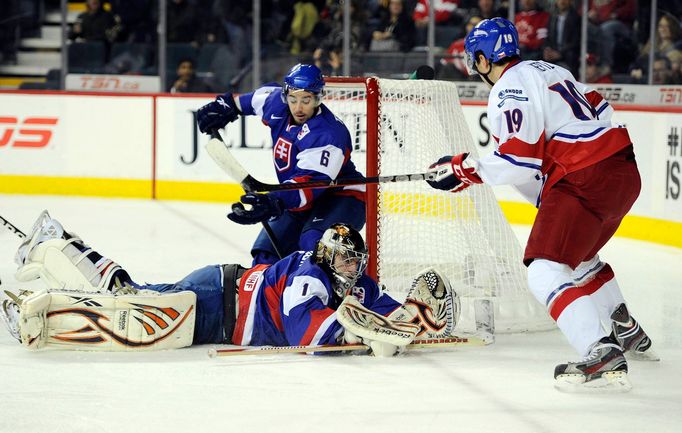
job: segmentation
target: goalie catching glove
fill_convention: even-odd
[[[228,219],[239,224],[246,225],[259,223],[280,216],[284,211],[284,204],[281,199],[272,194],[260,194],[250,192],[240,197],[240,203],[234,203],[232,206],[232,212],[228,214]],[[244,204],[251,205],[250,209],[245,209]]]
[[[411,323],[389,319],[364,307],[354,296],[350,295],[345,297],[343,301],[337,310],[337,321],[345,328],[344,337],[345,341],[350,344],[364,344],[370,347],[372,352],[376,356],[392,356],[400,352],[406,346],[412,342],[420,330],[420,326]]]
[[[394,321],[409,322],[420,327],[416,340],[446,337],[452,335],[460,315],[460,299],[452,289],[448,280],[433,268],[427,268],[419,273],[413,281],[404,304],[387,317]]]
[[[482,181],[473,162],[468,157],[469,153],[463,153],[452,156],[445,156],[440,159],[429,167],[428,173],[432,175],[432,179],[427,179],[427,183],[433,188],[453,192],[458,192],[463,190],[473,184],[480,184]]]

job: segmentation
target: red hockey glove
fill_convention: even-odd
[[[476,167],[467,160],[469,153],[464,153],[453,156],[445,156],[440,159],[429,167],[429,174],[433,174],[433,179],[426,181],[432,188],[453,192],[459,192],[471,185],[482,183],[481,179],[476,172]]]

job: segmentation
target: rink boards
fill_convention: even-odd
[[[106,95],[79,93],[0,92],[0,193],[75,195],[231,202],[237,199],[242,190],[217,168],[203,148],[209,138],[196,130],[195,113],[197,108],[211,100],[212,96],[194,97],[147,94]],[[632,137],[643,182],[641,195],[619,231],[619,235],[682,247],[682,108],[645,106],[617,106],[616,121],[626,124]],[[274,181],[269,130],[255,116],[229,125],[223,132],[224,140],[231,145],[235,156],[254,177],[267,181]],[[488,153],[493,149],[483,103],[463,102],[463,109],[474,142],[480,153]],[[536,211],[509,188],[496,188],[495,192],[511,223],[531,223]],[[361,169],[364,163],[364,139],[349,126],[357,147],[353,158]],[[342,119],[347,123],[362,123],[362,119]]]

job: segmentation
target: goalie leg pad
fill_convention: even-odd
[[[337,320],[354,339],[360,338],[366,344],[373,348],[377,346],[376,354],[382,356],[390,356],[396,352],[390,348],[403,347],[411,343],[420,330],[419,326],[411,323],[391,320],[366,308],[353,296],[346,296],[337,310]],[[381,343],[389,345],[385,347]]]
[[[448,279],[433,268],[427,268],[420,272],[414,279],[405,301],[402,306],[389,315],[390,320],[395,320],[409,322],[419,326],[420,330],[416,339],[428,339],[445,337],[451,335],[459,319],[460,311],[460,299],[452,288]]]
[[[47,240],[36,245],[25,260],[25,264],[18,269],[15,277],[20,281],[29,281],[40,277],[49,289],[62,289],[66,287],[70,289],[92,292],[104,292],[113,289],[115,276],[124,281],[130,280],[128,274],[116,263],[100,255],[82,244],[81,240],[75,236],[68,239],[59,238]]]
[[[192,345],[196,311],[196,294],[186,291],[163,294],[151,291],[142,291],[137,294],[117,295],[71,291],[42,291],[33,293],[27,292],[12,297],[19,306],[19,331],[21,344],[33,350],[46,346],[74,350],[109,351],[140,351],[180,348]]]

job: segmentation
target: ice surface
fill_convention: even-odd
[[[320,357],[293,354],[208,359],[206,345],[175,351],[144,353],[103,353],[43,351],[29,352],[18,345],[3,328],[0,332],[0,432],[90,432],[259,432],[430,432],[482,433],[589,432],[678,432],[682,423],[682,250],[616,237],[601,253],[614,269],[632,312],[650,335],[662,362],[630,362],[630,377],[634,388],[630,393],[611,395],[571,395],[554,390],[552,374],[556,364],[577,358],[558,331],[520,335],[500,335],[492,346],[436,350],[413,351],[401,357],[384,359],[358,356]],[[138,282],[171,282],[206,264],[236,262],[249,265],[248,250],[259,226],[239,227],[224,218],[229,205],[41,196],[0,195],[0,214],[26,232],[43,208],[100,252],[124,265]],[[0,277],[5,288],[15,288],[13,255],[20,240],[7,231],[0,230]],[[521,239],[527,237],[528,227],[514,228]]]

